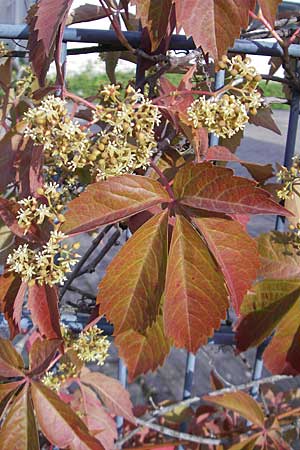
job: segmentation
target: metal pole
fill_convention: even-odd
[[[84,29],[74,28],[66,28],[64,34],[64,41],[72,42],[97,43],[107,50],[116,51],[127,49],[121,43],[113,30]],[[229,48],[229,52],[238,53],[244,53],[256,55],[275,56],[281,56],[283,51],[279,44],[275,42],[266,42],[263,40],[250,41],[245,39],[236,39],[233,48]],[[27,40],[29,35],[29,29],[27,25],[20,25],[0,24],[0,39],[20,39]],[[170,50],[190,50],[195,49],[195,44],[191,38],[187,39],[184,35],[172,35],[169,47]],[[124,35],[133,48],[139,48],[141,40],[141,32],[126,32],[125,30]],[[300,46],[297,44],[291,44],[288,50],[290,56],[296,57],[300,57]]]

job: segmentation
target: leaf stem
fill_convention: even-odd
[[[175,200],[175,196],[170,184],[169,183],[168,179],[166,177],[156,164],[154,161],[151,161],[150,165],[157,174],[159,177],[163,186],[165,187],[171,199]]]

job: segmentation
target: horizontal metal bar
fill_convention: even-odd
[[[111,51],[124,50],[124,46],[120,42],[114,31],[110,30],[85,29],[73,28],[66,28],[64,34],[64,41],[68,42],[89,43],[99,44],[100,50],[104,48]],[[237,39],[233,48],[229,49],[230,52],[244,53],[256,55],[269,56],[279,56],[284,53],[277,42],[268,42],[261,40],[251,41],[247,40]],[[20,25],[0,24],[0,39],[16,39],[27,40],[29,35],[29,30],[27,25]],[[172,50],[191,50],[195,48],[194,42],[191,38],[187,39],[184,35],[173,35],[171,39],[169,49]],[[141,41],[141,32],[124,32],[125,37],[133,48],[139,48]],[[288,47],[289,55],[295,57],[300,57],[300,45],[293,44]]]

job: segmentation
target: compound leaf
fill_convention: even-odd
[[[15,349],[10,341],[2,338],[0,338],[0,379],[12,377],[23,377],[24,375],[23,371],[24,367],[24,363],[21,356]]]

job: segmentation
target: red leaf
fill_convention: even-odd
[[[52,444],[62,448],[70,448],[70,450],[103,450],[103,446],[95,438],[90,435],[86,426],[73,410],[65,403],[52,391],[42,384],[38,382],[32,382],[31,390],[33,402],[38,422],[43,433]]]
[[[33,323],[37,326],[41,334],[50,339],[61,339],[61,334],[59,322],[58,301],[57,288],[46,285],[40,286],[36,284],[30,287],[29,286],[28,301],[28,306],[31,312],[32,319]]]
[[[125,418],[129,421],[134,423],[134,418],[132,410],[132,404],[130,400],[129,394],[123,386],[116,380],[101,373],[91,372],[87,368],[83,368],[80,378],[81,382],[92,387],[95,392],[99,395],[101,399],[112,414],[123,416]]]
[[[265,338],[269,336],[274,329],[294,305],[295,303],[299,304],[300,294],[300,280],[264,280],[256,285],[253,291],[246,296],[242,305],[241,313],[244,315],[237,325],[236,333],[237,347],[239,351],[243,351],[251,346],[255,346],[262,342]]]
[[[259,265],[259,256],[256,243],[244,230],[241,224],[234,221],[218,218],[201,218],[193,220],[204,237],[210,250],[214,256],[222,271],[228,288],[235,311],[238,314],[244,296],[256,278]]]
[[[11,339],[13,339],[20,331],[20,323],[24,292],[24,287],[26,287],[26,284],[21,282],[20,278],[15,276],[13,273],[4,273],[0,278],[0,299],[1,311],[7,321],[9,326]]]
[[[43,158],[43,147],[41,146],[34,145],[33,141],[28,140],[26,144],[19,153],[19,157],[15,164],[17,172],[16,176],[16,180],[19,184],[19,199],[29,196],[36,192],[37,188],[41,186],[43,182],[42,178]]]
[[[174,181],[173,189],[182,204],[201,209],[229,214],[276,214],[287,215],[290,213],[273,200],[268,192],[256,186],[256,183],[245,178],[234,176],[232,170],[227,168],[215,166],[210,163],[205,162],[200,164],[191,163],[182,168],[177,174]]]
[[[1,429],[0,438],[1,445],[3,449],[26,450],[40,450],[38,435],[31,399],[29,395],[29,386],[27,383],[25,386],[14,400],[12,406],[11,406]]]
[[[55,41],[61,25],[62,25],[66,18],[73,0],[52,0],[49,4],[49,0],[39,0],[39,2],[31,8],[27,17],[27,21],[29,26],[30,31],[28,40],[29,56],[32,66],[41,86],[44,86],[45,79],[55,48]]]
[[[234,43],[234,39],[239,37],[242,28],[247,28],[248,24],[248,11],[253,8],[255,4],[255,0],[193,0],[175,0],[176,10],[177,29],[183,28],[187,37],[192,36],[196,46],[203,48],[204,52],[209,52],[213,58],[217,58],[227,53],[227,49]]]
[[[0,402],[1,402],[7,398],[7,396],[11,395],[13,392],[17,390],[24,381],[23,380],[21,381],[6,383],[1,383],[0,386]]]
[[[30,362],[29,366],[31,375],[35,375],[39,374],[43,372],[47,369],[49,365],[56,353],[58,348],[62,341],[58,339],[47,340],[43,340],[39,338],[37,338],[31,347],[29,357],[29,362]]]
[[[257,126],[260,126],[270,130],[271,131],[275,132],[276,134],[281,135],[281,132],[277,125],[272,117],[273,113],[270,107],[265,107],[267,108],[259,108],[256,115],[251,115],[250,113],[249,119],[249,123],[251,123]]]
[[[212,335],[214,329],[219,327],[221,319],[225,318],[228,301],[228,295],[222,278],[206,246],[197,232],[188,221],[181,216],[177,216],[172,238],[167,269],[164,309],[164,323],[166,335],[173,339],[176,346],[185,348],[195,353],[200,346],[206,343],[208,337]]]
[[[275,334],[263,355],[266,368],[272,373],[281,373],[294,375],[298,375],[300,372],[300,320],[299,316],[300,300],[300,293],[298,299],[298,300],[288,312],[279,324]]]
[[[166,33],[168,27],[172,4],[173,0],[142,0],[144,1],[136,0],[132,0],[131,3],[137,6],[137,15],[141,20],[143,27],[147,27],[151,41],[151,51],[154,52],[159,46]]]
[[[108,320],[114,324],[114,332],[117,336],[121,332],[131,329],[138,331],[143,331],[156,320],[159,310],[164,287],[167,253],[167,236],[168,214],[164,212],[155,216],[144,224],[123,247],[108,267],[107,272],[99,286],[99,292],[96,303],[100,304],[99,315],[105,314]]]
[[[85,423],[88,428],[90,433],[97,439],[98,439],[105,449],[106,450],[110,450],[114,447],[114,443],[118,436],[117,432],[116,423],[112,417],[107,413],[98,399],[96,394],[89,388],[81,383],[80,384],[80,392],[79,390],[75,392],[71,404],[72,409],[81,414]]]
[[[23,377],[24,375],[23,371],[24,367],[23,360],[21,356],[14,348],[10,341],[2,338],[0,338],[0,379],[12,377]]]
[[[258,3],[261,8],[262,12],[264,16],[269,22],[273,26],[278,6],[282,1],[283,0],[258,0]]]
[[[0,191],[2,194],[5,190],[8,184],[14,181],[15,172],[14,163],[16,156],[17,151],[20,144],[23,138],[22,132],[18,133],[16,130],[12,129],[4,135],[0,142],[0,171],[1,175],[0,180]]]
[[[111,178],[88,186],[87,190],[77,198],[71,201],[68,205],[68,210],[65,216],[66,220],[62,228],[65,233],[72,234],[89,231],[106,224],[114,223],[127,218],[137,213],[148,209],[156,205],[170,200],[166,192],[158,182],[147,177],[132,175],[124,175]]]
[[[234,155],[228,148],[221,146],[215,146],[208,148],[208,150],[206,156],[206,160],[209,161],[235,161],[240,162],[239,158]]]
[[[207,395],[203,397],[203,400],[223,407],[230,410],[237,412],[245,418],[255,424],[263,428],[264,426],[264,414],[259,404],[249,395],[243,392],[231,392],[220,395]]]
[[[298,249],[291,243],[288,234],[274,231],[267,233],[261,234],[258,239],[258,248],[261,260],[261,267],[259,273],[261,277],[276,279],[295,278],[300,276],[300,257]]]
[[[170,350],[170,343],[164,333],[162,319],[162,317],[158,317],[158,319],[142,333],[131,329],[117,335],[115,339],[115,344],[118,348],[120,357],[125,361],[128,370],[129,380],[130,382],[138,376],[149,371],[155,371],[159,366],[163,365],[164,361]]]

